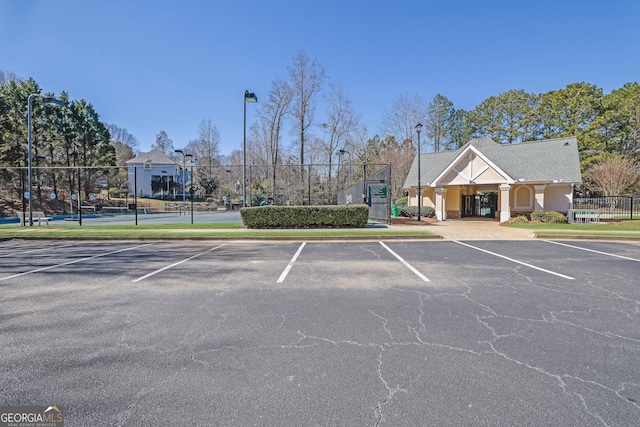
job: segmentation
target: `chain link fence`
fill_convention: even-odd
[[[197,213],[236,210],[243,206],[278,205],[337,205],[339,192],[362,180],[368,170],[373,171],[389,165],[361,165],[341,163],[303,165],[295,164],[269,165],[248,165],[246,170],[247,184],[243,190],[243,165],[183,165],[176,164],[131,166],[127,167],[46,167],[35,165],[30,176],[28,167],[5,168],[0,171],[0,217],[16,220],[21,215],[28,219],[30,204],[33,211],[58,219],[79,220],[95,215],[130,215],[141,212],[145,214],[156,213],[183,215],[191,211]],[[34,191],[29,192],[30,184]],[[364,203],[358,200],[354,203]]]
[[[374,165],[368,168],[365,164],[362,168],[362,179],[346,189],[338,192],[338,204],[353,204],[364,203],[369,205],[369,219],[375,221],[389,223],[391,212],[391,165]],[[367,173],[368,169],[371,172]]]

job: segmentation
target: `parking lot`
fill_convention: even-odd
[[[284,425],[407,426],[424,425],[636,425],[640,419],[640,245],[633,243],[593,241],[512,241],[222,242],[28,241],[0,241],[0,393],[4,405],[57,405],[64,410],[66,425]]]

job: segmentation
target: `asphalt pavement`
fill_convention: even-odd
[[[501,240],[350,242],[58,242],[17,240],[0,242],[0,393],[3,405],[57,405],[63,408],[66,425],[160,425],[283,426],[334,425],[363,426],[468,425],[505,426],[522,425],[629,426],[640,421],[640,281],[640,246],[634,243]]]

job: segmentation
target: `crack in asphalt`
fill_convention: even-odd
[[[386,418],[385,408],[401,395],[412,395],[417,377],[413,376],[402,382],[395,382],[387,375],[386,361],[389,350],[408,346],[437,348],[446,351],[460,352],[478,357],[495,356],[547,378],[599,425],[608,426],[608,422],[594,405],[595,397],[588,395],[596,390],[609,394],[625,404],[640,411],[640,404],[628,395],[637,391],[640,386],[632,381],[608,385],[603,381],[566,372],[557,372],[526,360],[501,347],[504,340],[523,338],[522,331],[501,329],[514,327],[506,326],[497,321],[502,320],[534,325],[560,325],[604,338],[638,344],[640,338],[608,330],[601,330],[568,318],[585,319],[596,311],[634,321],[640,313],[640,302],[620,292],[607,289],[591,282],[581,285],[585,292],[568,291],[534,282],[523,274],[526,280],[525,286],[569,297],[573,295],[591,295],[590,289],[597,292],[593,306],[579,310],[561,309],[537,309],[538,316],[517,316],[500,313],[497,309],[473,296],[474,288],[466,284],[459,283],[463,288],[461,292],[390,288],[395,292],[416,296],[408,300],[407,305],[413,312],[407,319],[396,318],[379,310],[370,308],[365,310],[383,334],[380,339],[375,339],[368,342],[324,334],[312,334],[296,325],[294,339],[271,345],[217,345],[206,348],[195,348],[194,344],[225,328],[232,313],[217,313],[212,309],[201,306],[213,319],[205,333],[195,334],[196,321],[191,329],[185,331],[183,338],[172,348],[159,349],[152,345],[138,346],[131,342],[129,335],[135,318],[141,318],[136,314],[128,313],[119,334],[118,345],[130,351],[151,351],[161,353],[187,351],[192,362],[207,368],[213,365],[204,355],[222,351],[244,352],[266,349],[308,349],[325,345],[344,346],[376,350],[373,374],[381,386],[382,393],[371,407],[376,427],[384,425]],[[427,319],[432,308],[427,306],[439,307],[450,317],[460,316],[445,303],[454,299],[464,302],[477,310],[463,309],[475,323],[489,334],[485,339],[480,338],[473,343],[481,347],[461,345],[426,336],[428,330]],[[139,390],[134,396],[131,405],[117,414],[117,425],[124,425],[131,412],[145,395],[152,393],[155,387],[147,387]],[[274,325],[288,334],[294,332],[295,320],[290,320],[288,312],[273,316]],[[585,395],[577,384],[583,384],[590,391]],[[401,339],[403,327],[408,334],[406,339]],[[613,302],[624,302],[627,306],[614,306]]]

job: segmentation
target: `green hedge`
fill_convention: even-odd
[[[567,223],[568,221],[567,217],[559,212],[553,211],[538,210],[531,213],[531,221],[538,221],[544,223]]]
[[[401,216],[410,217],[416,217],[418,213],[418,209],[417,206],[409,206],[401,209]],[[435,218],[435,208],[429,207],[421,206],[421,216],[431,218]]]
[[[367,224],[369,215],[369,206],[362,204],[356,205],[332,206],[267,206],[242,208],[240,212],[243,223],[247,228],[299,228],[322,227],[363,227]]]

